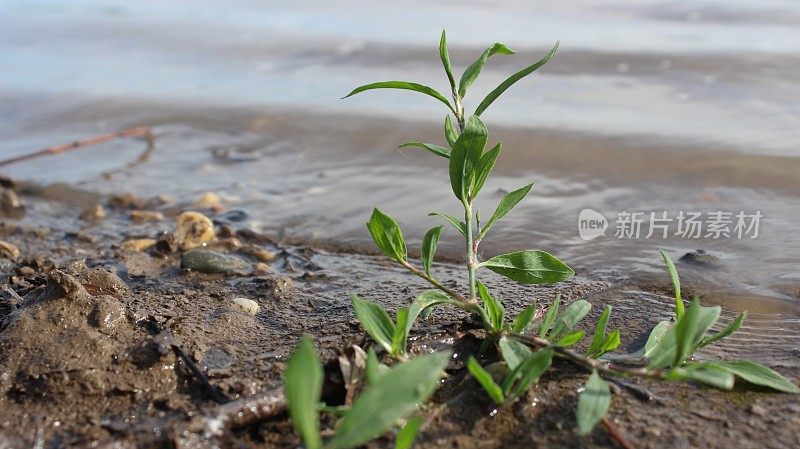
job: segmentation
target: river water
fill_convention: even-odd
[[[436,48],[441,30],[447,29],[454,66],[459,74],[490,42],[501,41],[518,51],[517,56],[494,55],[465,100],[468,110],[507,75],[539,58],[558,40],[561,50],[547,66],[514,86],[483,115],[494,140],[504,141],[504,153],[478,207],[487,218],[503,193],[535,181],[530,197],[497,226],[483,244],[484,256],[525,246],[552,251],[584,275],[616,279],[647,274],[663,276],[659,247],[677,257],[700,248],[715,256],[711,265],[680,263],[679,270],[700,282],[707,301],[734,310],[749,308],[796,330],[800,316],[800,225],[800,5],[793,1],[599,1],[545,2],[313,1],[275,2],[3,0],[0,7],[0,158],[131,126],[154,126],[157,148],[146,163],[118,171],[142,151],[142,142],[122,141],[7,167],[7,174],[44,183],[64,181],[99,190],[193,198],[208,190],[222,194],[230,208],[247,211],[251,226],[299,240],[324,240],[362,248],[370,243],[364,225],[374,205],[399,219],[412,245],[437,221],[426,215],[429,211],[459,212],[447,179],[446,161],[426,153],[396,150],[399,144],[413,139],[443,144],[441,125],[445,112],[440,102],[408,92],[369,92],[341,101],[354,86],[379,80],[406,79],[447,91]],[[589,208],[607,219],[606,234],[586,241],[578,233],[579,213]],[[697,211],[703,230],[698,238],[679,233],[677,217]],[[659,227],[648,239],[651,213],[671,219],[665,239]],[[454,231],[443,236],[443,251],[454,257],[461,250]],[[643,219],[638,237],[623,225],[627,212]],[[737,236],[738,215],[758,225]],[[711,231],[712,221],[728,230],[728,237]]]

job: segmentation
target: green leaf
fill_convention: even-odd
[[[692,380],[721,389],[730,390],[734,387],[734,375],[721,368],[705,363],[696,363],[690,364],[680,368],[675,368],[668,373],[668,378],[672,380]]]
[[[416,439],[423,422],[423,416],[417,415],[405,422],[405,424],[396,435],[394,449],[411,449]]]
[[[599,353],[597,357],[617,349],[621,342],[620,333],[620,329],[616,329],[612,331],[604,341],[602,345]]]
[[[428,143],[418,142],[407,142],[399,146],[400,148],[409,147],[418,147],[426,150],[436,155],[449,159],[451,152],[449,148],[444,147]]]
[[[402,262],[407,261],[407,251],[405,241],[401,230],[396,221],[376,208],[367,224],[368,229],[376,244],[386,256],[397,261]]]
[[[667,366],[679,367],[699,346],[707,331],[716,321],[720,313],[720,306],[706,307],[700,306],[700,302],[696,297],[686,312],[680,320],[666,330],[658,342],[649,350],[645,350],[645,356],[650,359],[648,368],[663,368]]]
[[[432,212],[427,215],[430,216],[437,216],[442,218],[448,222],[466,238],[466,224],[462,221],[460,221],[454,217],[450,215],[436,212]]]
[[[493,379],[490,373],[483,368],[476,360],[473,356],[470,356],[468,360],[467,367],[469,371],[495,403],[499,405],[503,404],[505,399],[503,391],[500,387]]]
[[[392,353],[392,344],[395,331],[395,326],[386,311],[376,304],[353,295],[352,298],[352,304],[356,315],[362,326],[369,335],[379,344],[385,348],[388,352]]]
[[[464,304],[451,298],[446,294],[439,290],[427,290],[418,296],[412,303],[409,309],[409,313],[407,325],[407,333],[409,333],[412,325],[419,315],[423,314],[434,307],[444,304],[452,305],[458,307],[463,307]]]
[[[430,271],[437,248],[439,239],[444,226],[438,226],[427,231],[422,240],[421,253],[422,260],[425,273],[430,277]]]
[[[607,324],[611,311],[611,306],[607,306],[598,321],[596,325],[592,341],[586,353],[587,357],[599,357],[601,348],[605,340],[605,335]]]
[[[731,361],[729,362],[715,362],[706,364],[722,369],[752,384],[768,387],[781,392],[796,394],[800,393],[800,389],[782,375],[767,367],[752,361]]]
[[[676,319],[680,320],[684,313],[684,306],[681,295],[681,286],[679,277],[675,265],[669,257],[663,250],[659,250],[665,263],[672,282],[675,295]]]
[[[555,343],[556,346],[567,347],[571,346],[577,343],[584,337],[585,333],[582,329],[568,332],[559,338]]]
[[[459,82],[459,88],[458,93],[461,98],[464,97],[468,89],[479,75],[488,58],[495,54],[499,54],[510,55],[516,53],[502,43],[495,43],[482,53],[479,58],[472,63],[464,72]]]
[[[591,308],[591,304],[582,299],[579,299],[570,304],[563,310],[555,324],[550,335],[551,339],[556,340],[560,338],[565,333],[571,330],[587,315]]]
[[[517,341],[502,336],[498,344],[504,361],[505,361],[509,369],[513,371],[518,366],[532,354],[532,351],[525,345]]]
[[[409,309],[405,308],[402,308],[397,310],[396,323],[392,340],[392,349],[390,353],[394,356],[397,356],[405,353],[407,343],[408,331],[413,323],[408,323],[409,313]]]
[[[287,362],[286,368],[283,374],[284,388],[292,422],[295,430],[302,438],[307,449],[319,449],[322,445],[318,424],[319,404],[323,381],[323,373],[322,364],[317,355],[312,341],[305,335]]]
[[[561,295],[558,293],[553,303],[549,307],[541,324],[539,330],[539,338],[545,338],[545,337],[553,325],[558,314],[558,311],[561,299]]]
[[[343,99],[368,90],[377,89],[393,89],[410,90],[430,96],[444,103],[451,111],[456,112],[446,97],[431,87],[411,82],[401,81],[385,81],[368,84],[358,87],[342,98]]]
[[[435,389],[446,364],[451,356],[451,352],[445,351],[420,356],[407,362],[395,365],[390,369],[373,384],[366,388],[354,403],[345,417],[340,421],[335,436],[326,444],[326,449],[344,449],[357,447],[385,433],[398,421],[416,410],[419,404],[425,403]]]
[[[652,357],[652,352],[653,350],[663,338],[669,330],[672,324],[671,322],[667,321],[660,321],[653,328],[643,349],[643,357],[650,358]]]
[[[586,435],[604,418],[610,406],[611,400],[610,390],[607,384],[598,374],[596,370],[593,370],[586,384],[584,389],[579,395],[576,415],[578,431],[579,435]]]
[[[508,377],[505,381],[512,380],[508,385],[504,382],[504,390],[508,399],[515,400],[527,391],[551,365],[553,354],[554,352],[552,348],[545,348],[535,352],[521,363]]]
[[[478,239],[482,239],[494,223],[502,218],[510,212],[518,203],[522,201],[531,189],[534,183],[528,185],[509,193],[501,200],[492,216],[490,218],[486,223],[480,233]]]
[[[530,326],[535,316],[537,311],[537,307],[535,303],[526,308],[516,317],[512,326],[512,331],[515,333],[524,333]]]
[[[488,130],[478,117],[474,116],[470,116],[463,131],[456,141],[451,152],[449,167],[449,174],[452,188],[456,197],[463,202],[466,201],[471,178],[482,154],[488,137]]]
[[[367,352],[367,357],[365,365],[365,377],[369,385],[374,384],[378,380],[381,375],[383,375],[388,368],[385,364],[380,363],[375,352],[371,347]]]
[[[459,136],[459,134],[452,123],[449,113],[445,119],[445,137],[450,147],[453,147]]]
[[[701,342],[699,347],[703,347],[711,344],[717,341],[730,335],[734,332],[740,328],[747,316],[747,311],[744,311],[737,316],[733,322],[720,331],[712,335],[705,337]]]
[[[555,54],[560,44],[557,42],[544,58],[512,75],[504,81],[484,98],[475,111],[475,115],[480,115],[503,93],[511,86],[524,77],[529,75],[548,62]]]
[[[501,302],[492,296],[488,291],[487,287],[482,282],[478,281],[478,293],[480,298],[491,321],[493,331],[501,331],[504,323],[505,309]]]
[[[439,52],[441,60],[450,84],[452,92],[456,93],[456,86],[452,68],[447,47],[446,36],[445,30],[443,30],[441,35],[439,47]]]
[[[482,155],[475,170],[476,175],[473,187],[471,189],[469,197],[473,199],[477,196],[483,187],[489,175],[492,170],[499,155],[502,149],[502,142],[499,142],[496,146]]]
[[[722,309],[718,306],[709,308],[700,306],[700,299],[694,298],[688,310],[680,320],[675,324],[674,329],[676,337],[676,348],[675,357],[673,361],[673,366],[678,367],[689,357],[693,354],[694,350],[699,346],[707,331],[716,322]]]
[[[561,261],[547,252],[536,250],[523,250],[493,257],[481,263],[478,267],[484,267],[517,282],[524,284],[530,284],[553,283],[565,280],[573,275],[574,271]]]

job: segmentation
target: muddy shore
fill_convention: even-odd
[[[258,396],[279,389],[283,362],[303,332],[313,337],[324,359],[330,360],[328,401],[337,400],[335,359],[352,344],[369,345],[351,311],[348,298],[353,293],[375,300],[394,312],[426,287],[379,257],[328,244],[326,249],[251,231],[246,217],[226,208],[224,202],[119,196],[103,196],[62,185],[44,187],[6,182],[4,187],[20,198],[25,211],[3,212],[0,238],[20,251],[2,258],[0,306],[0,447],[298,447],[285,414],[213,435],[198,422],[219,410],[220,403]],[[413,345],[419,352],[452,345],[457,353],[431,406],[417,447],[505,448],[616,447],[602,427],[583,439],[574,433],[576,393],[587,374],[561,361],[518,404],[495,412],[463,368],[464,359],[475,349],[475,325],[456,312],[443,310],[415,328]],[[800,407],[795,398],[743,386],[727,393],[691,384],[635,380],[616,388],[609,417],[634,446],[643,448],[722,447],[785,448],[800,446]],[[610,326],[623,330],[621,350],[634,350],[648,330],[672,311],[667,276],[611,281],[580,277],[554,286],[526,287],[487,277],[489,287],[499,292],[511,314],[533,301],[546,306],[560,292],[567,302],[582,297],[595,305],[586,324],[594,322],[606,303],[615,307]],[[749,358],[766,363],[798,384],[797,345],[773,333],[758,313],[727,346],[700,353],[703,358]],[[230,258],[210,261],[223,273],[199,273],[173,234],[179,214],[190,209],[212,218],[215,238],[197,248]],[[456,288],[462,281],[456,261],[446,261],[437,268],[440,277]],[[371,447],[392,447],[389,438],[372,442]],[[723,310],[722,326],[734,315]],[[703,286],[689,284],[689,291],[703,291]]]

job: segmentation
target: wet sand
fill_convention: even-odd
[[[242,443],[255,447],[294,447],[298,444],[284,415],[215,436],[209,434],[202,417],[214,415],[219,407],[174,349],[175,345],[208,376],[211,386],[231,401],[267,394],[279,387],[283,362],[302,332],[312,335],[325,359],[332,361],[327,400],[335,402],[338,393],[335,357],[351,344],[367,344],[347,300],[352,292],[373,299],[394,312],[426,287],[388,263],[384,258],[361,254],[354,247],[340,253],[284,242],[277,234],[254,233],[244,222],[231,221],[231,209],[224,202],[214,210],[199,209],[214,219],[219,237],[207,248],[239,256],[253,267],[258,260],[240,248],[254,246],[276,254],[267,272],[209,275],[180,269],[182,252],[163,243],[142,252],[121,249],[122,242],[135,238],[167,239],[179,211],[198,207],[162,198],[106,197],[62,186],[42,187],[25,185],[16,187],[27,208],[24,218],[4,221],[0,238],[17,246],[22,254],[14,261],[4,260],[7,286],[2,294],[0,345],[2,371],[0,403],[3,443],[15,447],[43,442],[44,447],[94,447],[114,441],[115,447],[236,447]],[[560,361],[520,403],[495,413],[465,374],[464,360],[477,349],[474,325],[455,312],[444,309],[416,327],[411,345],[421,351],[453,346],[457,354],[447,369],[450,375],[427,412],[428,422],[418,447],[610,447],[614,445],[602,429],[580,439],[573,434],[575,393],[586,375]],[[615,391],[610,417],[637,447],[791,447],[797,444],[800,411],[787,396],[744,388],[725,393],[689,384],[635,381],[636,388]],[[624,329],[622,350],[636,349],[651,326],[673,314],[666,275],[609,282],[582,276],[554,286],[518,286],[487,276],[488,287],[497,291],[512,314],[534,301],[546,306],[560,292],[567,301],[586,297],[594,306],[584,330],[588,330],[606,303],[615,307],[610,326]],[[701,352],[699,357],[708,359],[746,357],[765,363],[797,382],[796,338],[771,328],[770,315],[754,313],[741,331],[721,348]],[[436,274],[455,289],[463,285],[458,265],[442,262]],[[131,223],[131,207],[161,210],[164,218],[153,222]],[[108,211],[103,220],[87,221],[80,213],[98,202]],[[232,300],[241,296],[256,301],[260,309],[253,317]],[[369,447],[390,447],[390,440],[379,439]],[[726,310],[721,325],[734,317]],[[690,281],[685,293],[698,292]],[[639,398],[646,389],[654,400]]]

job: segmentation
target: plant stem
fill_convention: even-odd
[[[403,262],[402,265],[412,273],[424,279],[430,283],[436,288],[444,292],[454,299],[464,303],[470,303],[465,297],[451,289],[443,285],[423,271],[415,267],[407,262]]]
[[[466,254],[468,274],[469,290],[469,300],[476,303],[476,273],[477,259],[474,245],[472,219],[472,203],[465,201],[464,205],[465,211],[466,237]]]
[[[455,114],[460,131],[463,132],[465,125],[464,112],[463,107],[460,100],[461,100],[456,87],[454,85],[452,92],[452,97],[454,101],[455,107]]]
[[[584,356],[568,348],[553,345],[550,341],[536,336],[527,336],[516,334],[511,334],[508,336],[532,348],[542,348],[549,347],[553,349],[557,355],[567,359],[578,365],[590,370],[595,369],[600,372],[619,377],[640,377],[662,379],[664,378],[664,373],[661,369],[650,370],[646,368],[632,368],[615,365],[610,362]]]

